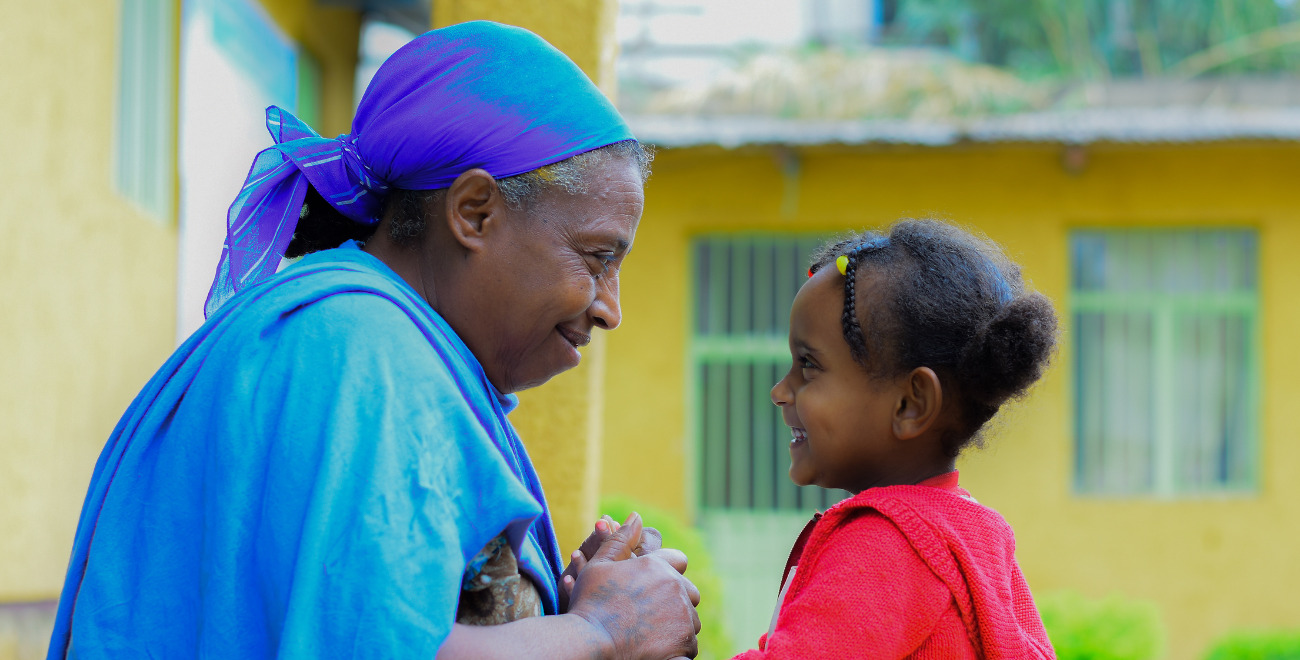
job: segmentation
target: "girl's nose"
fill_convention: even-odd
[[[786,384],[787,377],[782,379],[775,384],[771,390],[770,394],[772,402],[778,406],[783,406],[788,404],[791,397],[788,386]]]

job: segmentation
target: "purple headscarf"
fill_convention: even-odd
[[[362,98],[350,134],[324,139],[288,112],[274,106],[267,109],[267,126],[276,144],[257,155],[245,183],[228,212],[228,233],[204,313],[209,315],[240,290],[274,274],[297,225],[309,183],[339,211],[356,222],[375,224],[389,188],[416,190],[445,188],[468,169],[482,168],[498,179],[524,173],[587,151],[635,137],[609,101],[568,57],[528,30],[480,20],[427,32],[398,50],[378,70]]]

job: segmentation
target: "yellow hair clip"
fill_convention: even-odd
[[[846,276],[849,263],[849,257],[846,255],[842,255],[836,258],[836,266],[841,275]]]

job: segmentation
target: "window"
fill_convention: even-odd
[[[1076,489],[1083,493],[1176,495],[1250,490],[1255,482],[1258,392],[1256,375],[1258,318],[1257,235],[1251,230],[1075,231],[1070,239],[1075,395]]]
[[[702,508],[742,510],[801,510],[824,509],[846,493],[794,485],[788,478],[790,433],[769,397],[771,388],[788,371],[791,361],[787,340],[790,308],[795,294],[805,279],[811,252],[823,241],[819,238],[784,235],[748,235],[702,238],[695,244],[695,300],[693,356],[698,401],[699,495]]]
[[[170,219],[173,215],[176,162],[175,137],[177,4],[174,0],[121,0],[119,34],[118,86],[113,177],[115,189],[159,220]]]

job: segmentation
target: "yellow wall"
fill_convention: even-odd
[[[433,0],[433,23],[438,27],[475,20],[491,20],[523,27],[540,35],[571,58],[608,94],[612,94],[616,80],[615,61],[618,50],[615,29],[619,0],[549,0],[545,2],[521,2],[517,0]]]
[[[7,3],[0,27],[0,67],[5,73],[4,93],[0,95],[0,129],[7,157],[0,159],[0,292],[0,457],[0,602],[55,598],[61,586],[78,514],[96,457],[121,413],[173,346],[176,290],[176,234],[174,218],[155,219],[145,215],[113,190],[111,165],[116,82],[118,2],[47,1]]]
[[[625,327],[610,335],[603,492],[624,493],[685,514],[692,513],[689,475],[694,451],[687,434],[686,364],[689,330],[685,316],[691,288],[687,247],[692,236],[706,232],[739,230],[830,231],[883,225],[898,217],[938,214],[980,229],[1005,246],[1037,287],[1064,309],[1067,290],[1067,231],[1083,226],[1247,226],[1259,229],[1263,304],[1261,474],[1258,495],[1164,500],[1078,497],[1072,494],[1070,336],[1068,321],[1055,365],[1030,397],[1001,415],[987,448],[962,458],[963,481],[981,501],[1001,511],[1017,531],[1020,563],[1036,592],[1070,588],[1098,598],[1113,592],[1158,603],[1167,626],[1169,658],[1194,658],[1224,630],[1246,627],[1300,627],[1300,602],[1292,596],[1300,575],[1295,549],[1300,546],[1300,481],[1291,476],[1300,461],[1300,384],[1292,376],[1300,367],[1300,297],[1292,290],[1300,281],[1300,187],[1300,145],[1259,143],[1188,146],[1094,146],[1084,172],[1074,177],[1061,169],[1059,147],[1000,145],[936,149],[827,147],[803,150],[793,213],[782,213],[786,186],[772,150],[700,148],[660,151],[647,193],[647,207],[632,255],[623,271]]]

